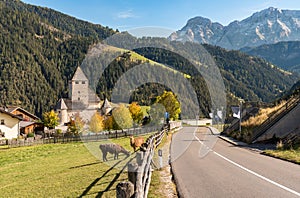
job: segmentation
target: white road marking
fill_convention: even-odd
[[[204,146],[206,146],[209,151],[212,152],[223,159],[232,164],[240,168],[245,171],[258,177],[274,185],[291,193],[300,197],[300,193],[287,187],[280,184],[259,174],[237,163],[220,154],[215,151],[214,151],[210,148],[209,148],[197,137],[195,133],[197,129],[194,132],[194,136],[199,142],[201,144]]]

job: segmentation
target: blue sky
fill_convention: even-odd
[[[296,0],[210,0],[171,0],[173,1],[160,0],[91,0],[22,0],[23,2],[27,3],[51,8],[75,17],[81,19],[105,26],[108,26],[114,29],[118,29],[122,31],[140,27],[160,27],[172,30],[177,30],[182,28],[191,17],[200,16],[206,17],[215,22],[219,22],[224,25],[226,25],[235,20],[241,20],[249,16],[253,13],[272,6],[278,8],[300,10],[300,1]]]

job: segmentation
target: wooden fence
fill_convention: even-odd
[[[117,198],[126,197],[132,197],[134,192],[134,198],[143,198],[147,197],[151,181],[152,172],[151,168],[151,164],[154,154],[155,150],[162,140],[165,134],[170,130],[175,130],[181,127],[181,122],[173,122],[168,125],[164,126],[161,130],[154,134],[149,137],[146,142],[146,147],[144,151],[139,151],[136,156],[137,163],[133,162],[128,164],[128,178],[129,182],[125,186],[124,182],[119,183],[116,188],[117,192]],[[129,189],[132,184],[134,187],[134,191],[130,190]]]
[[[0,141],[0,145],[6,145],[9,147],[18,147],[35,145],[42,144],[53,144],[60,143],[81,142],[88,142],[97,141],[116,138],[125,137],[132,135],[138,135],[145,134],[153,132],[158,131],[158,127],[156,126],[154,127],[136,128],[120,130],[111,131],[107,131],[93,134],[76,136],[67,136],[62,134],[61,136],[53,137],[40,138],[38,139],[32,138],[18,139],[4,140]]]
[[[154,153],[155,149],[160,143],[168,129],[164,127],[164,129],[153,135],[148,138],[146,142],[148,146],[146,150],[143,154],[143,158],[142,163],[137,170],[136,188],[136,192],[135,196],[136,198],[140,198],[147,197],[151,181],[151,177],[152,173],[151,168],[151,163]]]

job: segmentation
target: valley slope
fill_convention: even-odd
[[[240,50],[252,56],[257,56],[263,58],[268,61],[280,67],[285,70],[300,73],[300,41],[290,41],[288,42],[281,42],[274,44],[264,45],[256,47],[250,48],[244,48]]]

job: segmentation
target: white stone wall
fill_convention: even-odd
[[[63,124],[69,122],[70,118],[69,118],[67,110],[63,109],[64,110],[60,110],[59,109],[58,114],[60,125],[65,125]]]
[[[1,125],[0,123],[0,127],[1,131],[5,133],[5,138],[8,139],[17,138],[19,133],[19,120],[16,118],[14,118],[4,113],[0,113],[0,121],[3,120],[4,120],[4,125]]]

